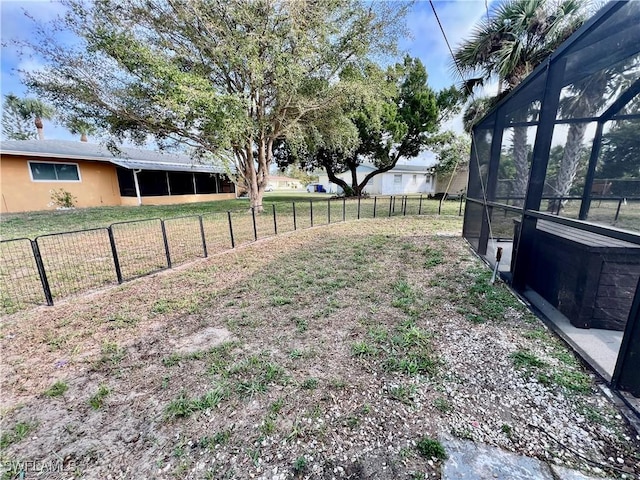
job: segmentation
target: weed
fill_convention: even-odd
[[[182,391],[177,398],[170,402],[165,409],[165,414],[167,418],[172,418],[187,417],[196,412],[205,410],[216,407],[229,396],[229,391],[226,386],[222,385],[207,392],[199,398],[191,399]]]
[[[126,315],[122,313],[118,312],[108,317],[107,319],[110,328],[120,329],[133,327],[138,323],[138,319],[130,315]]]
[[[313,390],[317,388],[318,384],[318,379],[311,377],[302,382],[301,387],[303,389],[309,390]]]
[[[532,329],[534,330],[527,331],[522,334],[524,338],[535,340],[545,340],[549,339],[549,335],[547,331],[543,329]]]
[[[104,342],[101,347],[101,356],[95,364],[95,368],[105,367],[110,367],[118,365],[126,355],[125,349],[121,347],[117,344],[113,342]]]
[[[415,385],[411,385],[407,386],[399,385],[390,388],[388,392],[389,397],[393,399],[401,402],[407,405],[412,405],[416,393],[416,389]]]
[[[306,319],[295,317],[294,319],[297,331],[301,333],[305,332],[308,328],[308,322]]]
[[[358,426],[360,422],[360,418],[355,415],[351,415],[346,417],[345,421],[345,425],[352,429]]]
[[[453,411],[453,407],[450,402],[446,399],[441,397],[437,398],[433,401],[433,403],[434,407],[438,410],[443,413],[448,413],[452,411]]]
[[[51,387],[44,392],[45,395],[49,397],[57,397],[62,395],[68,390],[68,386],[65,382],[61,381],[56,381]]]
[[[276,426],[275,419],[272,415],[268,415],[265,419],[260,427],[260,432],[265,435],[269,435],[275,432],[276,430]]]
[[[507,436],[507,438],[511,439],[513,431],[511,426],[507,424],[503,424],[501,427],[501,432]]]
[[[308,461],[305,456],[299,456],[293,463],[292,468],[295,475],[300,475],[304,474],[307,470],[308,466]]]
[[[36,425],[30,423],[22,422],[16,424],[13,428],[5,431],[0,435],[0,450],[4,450],[13,444],[19,442],[27,436],[29,432],[33,430]]]
[[[361,341],[359,342],[355,342],[351,344],[351,352],[353,356],[371,356],[377,354],[377,349],[373,346],[369,344],[365,341]]]
[[[346,382],[344,379],[338,378],[333,378],[329,383],[330,387],[336,390],[341,390],[346,388]]]
[[[98,391],[89,399],[89,403],[92,408],[98,410],[103,406],[104,399],[110,392],[109,388],[104,384],[99,386]]]
[[[387,330],[382,327],[376,326],[377,327],[372,327],[368,332],[370,337],[376,342],[380,343],[384,342],[388,340],[388,334]]]
[[[284,405],[284,400],[285,399],[281,398],[269,404],[269,412],[273,414],[279,414],[282,409]]]
[[[420,454],[421,455],[426,458],[434,458],[440,460],[445,460],[447,457],[447,455],[442,444],[438,441],[430,438],[426,436],[424,436],[417,441],[416,446],[417,449]]]
[[[288,305],[293,303],[293,300],[290,298],[278,296],[274,296],[271,298],[271,302],[270,302],[272,306],[281,306]]]
[[[297,349],[293,349],[289,354],[289,358],[290,358],[293,360],[301,358],[305,355],[304,354],[301,350]]]
[[[212,450],[218,445],[223,445],[227,443],[230,439],[233,431],[233,426],[232,428],[216,432],[213,436],[206,436],[199,440],[198,444],[200,447],[207,448]]]
[[[564,369],[558,372],[557,372],[552,375],[553,382],[561,387],[576,393],[590,393],[592,390],[592,385],[590,377],[579,371],[574,371]]]
[[[431,268],[444,263],[444,256],[442,250],[436,249],[429,247],[427,247],[424,252],[426,258],[425,265],[424,263],[425,268]]]
[[[519,350],[519,351],[512,353],[511,356],[514,366],[518,368],[540,368],[546,366],[545,362],[540,359],[530,352],[525,350]]]
[[[450,431],[453,436],[460,439],[467,440],[474,440],[474,438],[473,434],[469,429],[463,428],[452,427]]]

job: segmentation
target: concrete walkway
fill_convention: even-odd
[[[577,347],[582,351],[583,355],[590,364],[604,374],[605,378],[610,379],[613,374],[624,332],[611,330],[595,329],[581,329],[573,326],[568,319],[554,308],[543,298],[532,290],[527,289],[524,296],[543,313],[556,327],[563,334]]]
[[[587,476],[577,471],[545,463],[537,459],[519,455],[494,447],[465,440],[449,439],[441,441],[448,456],[443,466],[441,480],[598,480],[603,480],[602,477],[593,477]]]

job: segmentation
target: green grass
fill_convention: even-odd
[[[449,401],[447,399],[443,398],[436,398],[433,402],[434,407],[438,410],[443,413],[448,413],[452,411],[453,411],[453,407]]]
[[[224,400],[229,397],[230,392],[225,385],[221,385],[208,391],[199,397],[193,398],[188,397],[184,391],[179,394],[179,396],[168,404],[165,409],[165,415],[168,419],[189,417],[191,414],[213,408],[217,406]]]
[[[193,215],[200,215],[248,208],[249,202],[247,198],[184,204],[156,206],[145,205],[141,206],[118,206],[83,208],[64,211],[43,211],[7,214],[3,214],[0,220],[1,239],[19,238],[23,237],[32,238],[36,236],[45,234],[109,226],[111,223],[154,218],[168,218]],[[289,205],[293,202],[307,202],[311,200],[327,199],[329,196],[325,194],[311,194],[303,192],[292,194],[285,194],[274,192],[265,194],[264,199],[265,204],[284,204]]]
[[[514,353],[510,356],[515,367],[520,368],[537,368],[546,366],[545,362],[532,353],[525,350],[520,350]]]
[[[61,396],[68,390],[68,386],[65,382],[61,381],[57,381],[48,389],[43,394],[49,397],[56,397]]]
[[[305,473],[307,471],[308,467],[308,460],[303,456],[299,456],[293,463],[292,468],[295,475],[301,475]]]
[[[214,435],[210,436],[205,436],[201,438],[198,442],[198,446],[212,450],[214,450],[216,446],[220,445],[224,445],[228,443],[231,438],[233,432],[233,428],[218,431]]]
[[[413,405],[416,392],[416,385],[410,385],[407,386],[403,385],[397,385],[399,386],[394,386],[389,389],[388,394],[391,399],[395,400],[407,405]]]
[[[2,432],[0,436],[0,450],[3,450],[7,448],[11,445],[19,442],[25,438],[31,431],[35,429],[35,424],[23,422],[18,423],[12,428]]]
[[[98,390],[89,400],[89,404],[93,409],[98,410],[103,407],[104,400],[110,392],[109,388],[104,384],[99,386]]]
[[[425,436],[417,440],[416,447],[420,455],[426,458],[430,459],[434,458],[440,460],[444,460],[448,457],[443,446],[439,441],[430,438]]]

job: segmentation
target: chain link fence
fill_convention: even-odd
[[[359,219],[444,213],[461,215],[463,203],[451,202],[426,202],[426,197],[391,196],[356,199],[334,199],[272,204],[265,204],[261,213],[254,208],[249,209],[164,219],[156,218],[114,223],[107,227],[37,236],[34,240],[25,238],[0,241],[0,312],[6,314],[37,305],[52,305],[56,300],[109,285],[113,285],[237,247],[286,232]]]

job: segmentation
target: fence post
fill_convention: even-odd
[[[622,203],[623,203],[623,198],[620,198],[618,202],[618,204],[614,220],[614,223],[618,221],[618,219]]]
[[[115,240],[112,229],[112,225],[107,228],[113,259],[117,278],[119,284],[123,283],[121,268],[117,251]]]
[[[423,198],[422,199],[422,195],[421,193],[419,200],[419,206],[418,215],[421,215],[422,204]]]
[[[462,214],[462,207],[464,198],[464,194],[463,192],[460,196],[459,213],[458,215],[461,216]]]
[[[403,216],[406,216],[406,210],[407,206],[408,198],[406,195],[404,198],[403,212]]]
[[[277,226],[276,209],[275,204],[272,204],[273,217],[274,227],[274,235],[277,235],[278,233]]]
[[[562,197],[559,197],[559,199],[557,205],[558,205],[557,208],[556,215],[559,216],[562,204]]]
[[[31,245],[42,286],[46,301],[48,306],[53,306],[53,299],[49,284],[40,252],[39,247],[37,243],[37,237],[35,241],[31,241]]]
[[[438,215],[441,215],[442,203],[446,195],[446,192],[441,198],[439,202],[438,213]]]
[[[373,218],[376,218],[376,210],[377,200],[377,196],[374,196],[374,203],[373,214]]]
[[[297,229],[297,225],[296,210],[296,206],[295,202],[292,202],[293,210],[293,221],[294,231],[298,230]]]
[[[358,197],[357,215],[357,218],[359,221],[360,217],[361,202],[361,198],[359,195]]]
[[[255,207],[251,207],[252,218],[254,235],[254,241],[257,241],[258,238],[257,234],[257,230],[255,214]]]
[[[166,230],[164,220],[161,220],[161,227],[163,238],[164,243],[167,262],[168,268],[172,268],[172,264],[170,254],[168,239],[166,234]]]
[[[313,227],[313,201],[310,200],[310,226]]]
[[[342,221],[345,222],[346,220],[346,200],[343,196],[343,202],[342,217]]]
[[[391,217],[392,213],[392,209],[394,205],[394,197],[392,196],[390,197],[389,212],[388,217]]]
[[[199,221],[200,230],[202,241],[204,257],[207,258],[208,256],[208,252],[206,243],[205,230],[204,232],[203,220],[201,215],[198,215]]]
[[[228,217],[229,230],[231,242],[231,248],[235,248],[235,244],[233,231],[232,224],[231,211],[227,211]]]
[[[327,200],[328,210],[328,220],[327,224],[330,224],[331,222],[331,210],[330,199]]]

